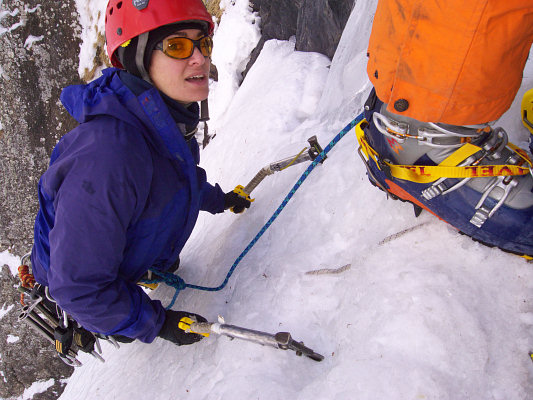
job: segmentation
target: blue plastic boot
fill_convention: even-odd
[[[420,183],[395,177],[391,172],[391,165],[418,166],[436,166],[468,142],[482,149],[465,160],[458,166],[487,165],[518,165],[527,170],[530,166],[525,159],[509,146],[506,132],[500,128],[493,129],[487,126],[465,127],[426,123],[387,112],[384,104],[372,94],[365,108],[364,136],[368,144],[377,154],[375,158],[371,157],[365,160],[370,181],[395,198],[413,203],[416,209],[424,208],[456,228],[461,232],[487,245],[520,255],[533,257],[533,179],[532,175],[458,178],[441,178],[429,183]]]

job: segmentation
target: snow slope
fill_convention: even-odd
[[[287,331],[326,358],[320,363],[283,351],[222,337],[210,337],[193,346],[179,347],[159,339],[151,344],[134,343],[117,349],[104,345],[105,364],[83,357],[84,366],[75,371],[60,399],[339,399],[532,399],[533,366],[527,352],[533,349],[533,267],[520,258],[475,243],[425,212],[416,220],[411,206],[391,200],[367,182],[364,167],[358,156],[356,138],[352,132],[334,147],[324,165],[315,169],[279,217],[239,265],[227,288],[219,292],[183,291],[174,308],[196,312],[214,322],[219,314],[229,323],[267,332]],[[241,87],[231,92],[236,81],[213,84],[212,96],[219,96],[212,114],[218,116],[209,127],[217,135],[201,155],[211,182],[219,182],[226,191],[249,181],[264,165],[298,153],[313,134],[324,147],[360,111],[370,87],[366,77],[366,51],[376,0],[357,1],[332,64],[320,54],[296,52],[292,41],[269,41]],[[252,194],[256,201],[243,215],[202,215],[181,257],[180,275],[188,282],[213,286],[220,284],[231,264],[266,222],[306,167],[300,164],[265,179]],[[229,48],[246,48],[256,36],[248,34],[253,16],[244,5],[249,0],[226,1],[226,14],[215,37],[221,68],[237,68],[246,56]],[[525,144],[528,132],[520,125],[516,106],[501,119],[516,144]],[[167,305],[174,291],[162,286],[151,294]],[[533,86],[533,64],[527,64],[522,91]],[[348,265],[340,273],[307,274],[320,269],[336,269]],[[232,29],[222,29],[225,19],[232,20]],[[236,80],[231,69],[219,75]],[[223,89],[227,95],[225,104],[219,98]]]

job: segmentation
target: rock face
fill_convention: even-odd
[[[321,53],[332,59],[349,16],[356,0],[251,0],[254,11],[260,13],[262,37],[256,48],[252,53],[251,58],[243,75],[244,77],[257,58],[266,40],[273,39],[287,40],[295,35],[296,43],[295,50]]]
[[[36,185],[41,174],[46,167],[51,150],[61,136],[76,124],[58,102],[61,87],[79,80],[77,76],[79,39],[79,28],[74,0],[58,2],[51,8],[51,2],[11,0],[8,4],[2,4],[0,36],[0,80],[1,84],[0,109],[0,249],[10,248],[13,253],[22,254],[30,249],[33,235],[33,219],[37,210]]]
[[[355,0],[302,0],[298,16],[296,35],[296,50],[312,52],[318,52],[326,55],[332,59],[351,11],[355,3]]]
[[[68,84],[79,81],[77,71],[80,28],[74,0],[52,2],[11,0],[0,4],[0,154],[0,251],[8,249],[15,254],[21,255],[30,250],[33,236],[33,223],[38,205],[36,190],[38,179],[47,166],[51,150],[61,135],[76,125],[59,103],[60,89]],[[35,395],[33,399],[56,399],[63,389],[59,379],[70,376],[72,369],[58,359],[51,345],[34,334],[31,328],[17,322],[20,308],[17,304],[19,296],[15,289],[15,280],[5,266],[1,271],[0,311],[10,310],[0,321],[0,398],[18,397],[35,381],[46,381],[55,377],[55,384],[45,392]]]
[[[51,151],[61,136],[77,125],[61,105],[58,98],[64,86],[81,82],[78,76],[78,55],[81,29],[74,0],[43,2],[39,0],[12,0],[5,2],[0,1],[0,141],[0,251],[8,249],[14,254],[21,256],[31,249],[34,219],[38,208],[36,189],[39,178],[47,167]],[[16,280],[5,265],[0,274],[0,338],[0,398],[19,397],[33,382],[54,379],[55,384],[43,393],[34,395],[34,399],[56,399],[62,391],[61,379],[71,375],[72,369],[61,362],[50,344],[39,337],[27,326],[17,321],[20,308],[15,287]],[[253,53],[248,68],[253,64],[266,40],[274,39],[286,40],[295,35],[297,50],[320,52],[332,58],[355,0],[252,0],[254,10],[262,17],[262,39]]]
[[[3,297],[0,303],[0,315],[4,315],[0,321],[0,372],[0,398],[18,398],[33,382],[53,379],[54,383],[45,392],[34,395],[33,399],[48,400],[57,399],[62,392],[65,384],[61,379],[67,378],[72,374],[73,368],[66,365],[58,358],[52,345],[43,339],[23,322],[18,322],[18,315],[20,314],[19,295],[15,288],[17,281],[12,276],[7,266],[3,266],[0,275],[0,289]]]

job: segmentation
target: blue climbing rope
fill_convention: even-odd
[[[319,163],[323,160],[328,152],[351,130],[363,119],[363,113],[361,113],[342,130],[332,140],[308,167],[293,187],[277,209],[267,222],[238,257],[233,264],[227,274],[223,282],[218,287],[210,287],[188,284],[180,277],[171,273],[162,272],[157,270],[151,270],[160,278],[142,282],[147,283],[158,283],[162,282],[172,287],[176,290],[170,304],[165,308],[170,309],[174,304],[180,291],[188,288],[212,292],[222,290],[227,284],[238,265],[280,214],[295,193],[315,167]]]

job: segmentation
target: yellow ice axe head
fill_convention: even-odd
[[[183,317],[178,324],[178,328],[186,332],[187,333],[195,333],[201,335],[205,337],[209,337],[209,333],[202,333],[196,332],[191,329],[191,325],[197,321],[194,320],[189,317]]]
[[[241,185],[237,185],[233,191],[234,192],[241,197],[251,202],[253,202],[255,199],[250,198],[250,195],[244,191],[244,187]]]

